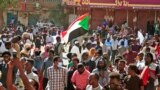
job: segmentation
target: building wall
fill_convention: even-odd
[[[26,26],[28,25],[28,15],[29,17],[28,13],[19,12],[18,15],[18,21],[20,21],[20,23]]]
[[[91,13],[91,27],[92,29],[96,29],[97,26],[103,23],[104,18],[105,16],[108,17],[113,17],[114,24],[115,23],[119,25],[121,25],[123,22],[128,20],[128,24],[131,28],[135,28],[133,27],[136,26],[141,29],[145,31],[147,30],[147,21],[155,21],[155,18],[157,21],[158,17],[160,20],[160,10],[156,12],[158,13],[156,15],[155,10],[137,10],[129,9],[128,12],[128,19],[127,16],[127,9],[114,9],[116,10],[112,9],[98,8],[91,8],[90,11],[87,11]],[[81,10],[82,11],[78,10],[77,10],[78,15],[79,13],[79,12],[84,12]],[[81,13],[82,14],[84,13]]]
[[[91,27],[92,29],[96,29],[98,25],[101,25],[104,20],[104,17],[106,13],[106,10],[104,9],[94,8],[96,9],[91,9],[91,20],[90,24],[91,22]]]
[[[127,11],[125,10],[115,10],[115,13],[113,17],[115,18],[114,21],[116,23],[119,25],[120,25],[125,21],[127,21]]]

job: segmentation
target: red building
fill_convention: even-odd
[[[120,25],[125,21],[127,21],[129,26],[133,28],[135,26],[136,26],[146,31],[147,27],[147,23],[148,21],[152,21],[154,22],[158,20],[160,20],[160,0],[70,0],[66,2],[66,3],[69,9],[73,8],[74,6],[74,12],[71,12],[77,14],[75,15],[80,15],[87,12],[90,12],[91,16],[91,27],[94,29],[96,29],[97,25],[101,25],[105,18],[106,19],[111,20],[119,25]]]

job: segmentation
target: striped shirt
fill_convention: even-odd
[[[48,88],[47,90],[64,90],[64,89],[67,85],[67,73],[66,69],[65,69],[61,67],[59,67],[57,71],[55,70],[53,66],[52,66],[47,69],[48,82],[48,86],[47,84]]]

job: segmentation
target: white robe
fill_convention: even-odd
[[[81,59],[81,53],[80,55],[79,47],[78,47],[74,45],[71,50],[71,53],[76,53],[77,55],[77,57],[80,61]]]

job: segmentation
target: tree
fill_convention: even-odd
[[[16,7],[17,5],[18,0],[0,0],[0,31],[4,26],[4,21],[3,16],[3,12],[7,10],[8,7]]]
[[[68,14],[64,12],[64,8],[65,6],[59,3],[51,10],[51,18],[56,25],[58,26],[62,26],[67,27],[68,25]]]

